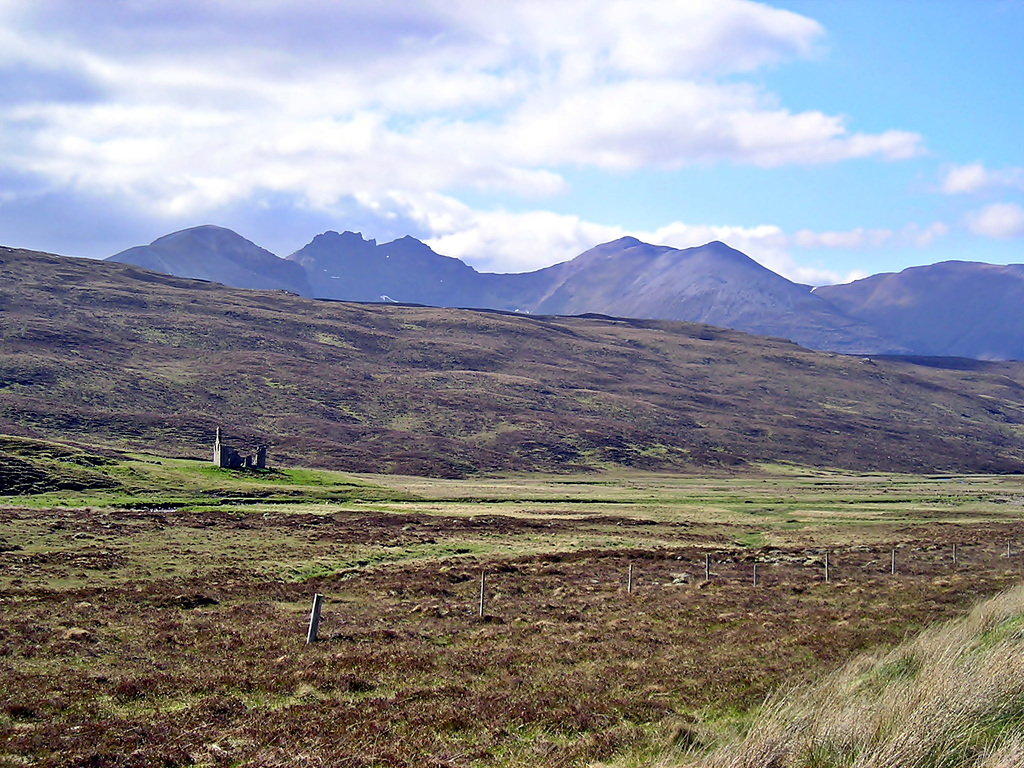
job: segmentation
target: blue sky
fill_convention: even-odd
[[[354,229],[383,242],[409,233],[485,271],[525,271],[570,258],[594,245],[626,234],[682,248],[720,238],[789,278],[816,285],[948,259],[1024,262],[1024,0],[658,0],[306,0],[0,0],[0,244],[101,258],[178,229],[208,222],[228,227],[284,257],[326,229]]]

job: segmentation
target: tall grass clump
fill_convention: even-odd
[[[1000,768],[1024,765],[1024,584],[976,606],[965,618],[934,627],[893,649],[860,656],[830,676],[812,684],[774,695],[741,740],[694,758],[687,764],[704,768]]]

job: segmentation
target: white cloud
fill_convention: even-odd
[[[792,246],[806,249],[831,248],[846,249],[877,249],[885,247],[902,247],[911,246],[921,248],[927,247],[949,232],[949,227],[941,221],[935,221],[924,227],[911,223],[898,230],[884,229],[869,229],[860,227],[844,231],[825,231],[817,232],[805,229],[797,231],[792,238]]]
[[[873,157],[894,160],[920,153],[920,135],[895,130],[872,134],[851,133],[843,118],[816,111],[791,112],[762,89],[734,78],[781,61],[812,55],[824,32],[812,19],[747,0],[690,0],[685,3],[640,3],[630,0],[389,0],[309,3],[172,0],[104,3],[104,14],[77,0],[52,0],[46,3],[8,2],[0,6],[0,74],[25,69],[75,78],[85,97],[73,101],[43,90],[25,103],[0,106],[0,163],[13,172],[35,175],[54,185],[121,196],[152,211],[180,215],[270,192],[284,194],[326,211],[341,198],[364,195],[380,200],[393,191],[422,195],[468,188],[537,197],[558,194],[568,188],[558,169],[570,165],[614,170],[673,169],[697,163],[730,162],[768,167]]]
[[[981,163],[974,163],[964,166],[955,166],[949,169],[943,182],[942,189],[946,194],[973,193],[988,186],[989,174]]]
[[[50,187],[122,201],[134,210],[175,222],[269,198],[318,214],[351,211],[353,199],[376,220],[415,223],[438,252],[463,258],[485,271],[526,271],[572,258],[591,246],[628,234],[681,249],[720,239],[789,278],[816,285],[850,278],[794,260],[797,248],[873,248],[915,237],[922,243],[945,234],[941,224],[911,231],[786,232],[775,226],[711,226],[675,222],[645,233],[546,211],[479,211],[455,199],[462,189],[540,199],[569,189],[561,171],[568,166],[624,172],[726,162],[764,167],[832,163],[868,157],[894,161],[922,153],[921,136],[895,129],[872,134],[853,132],[845,118],[815,110],[794,111],[744,76],[784,61],[813,56],[825,35],[818,22],[750,0],[693,0],[665,3],[607,0],[316,0],[298,4],[284,0],[110,0],[101,14],[82,0],[0,0],[0,83],[29,71],[60,79],[76,98],[40,87],[25,98],[0,104],[0,171],[38,179]]]
[[[1000,170],[989,170],[980,161],[962,166],[954,166],[948,169],[942,183],[942,191],[948,194],[972,194],[1004,187],[1024,190],[1024,168],[1014,167],[1005,168]]]
[[[789,58],[810,56],[824,31],[817,22],[796,14],[745,0],[689,0],[685,3],[638,3],[633,0],[529,0],[517,2],[477,2],[465,0],[455,3],[457,17],[470,20],[480,37],[507,40],[512,49],[526,56],[556,62],[559,75],[564,82],[602,72],[617,76],[640,77],[699,77],[729,73],[748,72]]]
[[[509,145],[511,160],[528,164],[571,164],[623,171],[645,168],[673,169],[693,164],[728,161],[765,167],[833,162],[872,155],[888,159],[906,158],[920,152],[920,136],[893,131],[874,136],[850,135],[842,119],[817,112],[794,113],[778,108],[770,97],[749,85],[694,82],[664,79],[608,83],[597,83],[568,93],[540,94],[515,112],[506,126],[502,143]]]
[[[981,236],[999,239],[1015,238],[1024,236],[1024,207],[1014,203],[996,203],[969,214],[966,219],[968,228],[973,233]]]
[[[465,226],[429,240],[429,244],[440,253],[464,258],[480,271],[513,272],[530,271],[573,258],[594,245],[616,239],[624,234],[621,229],[584,221],[575,216],[557,214],[546,211],[535,211],[517,214],[500,212],[469,213]]]

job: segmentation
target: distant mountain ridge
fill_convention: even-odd
[[[282,289],[308,296],[312,293],[306,273],[300,266],[284,260],[228,229],[209,225],[203,225],[170,234],[157,239],[149,245],[131,248],[109,257],[109,261],[133,264],[154,271],[190,278],[207,280],[241,288],[264,289]]]
[[[902,354],[973,357],[983,359],[1024,359],[1024,265],[999,266],[966,262],[948,262],[816,289],[789,281],[720,241],[688,249],[650,245],[630,236],[597,246],[569,261],[529,273],[511,274],[480,273],[460,260],[435,253],[427,244],[408,236],[382,245],[355,232],[325,232],[283,260],[228,229],[206,225],[167,235],[148,246],[132,248],[108,259],[185,277],[194,277],[246,288],[279,288],[308,297],[353,301],[419,304],[441,307],[481,308],[549,315],[600,314],[633,318],[701,322],[755,334],[784,337],[808,348],[852,354]]]
[[[543,314],[574,315],[591,312],[643,319],[667,319],[706,323],[752,333],[788,338],[805,347],[849,353],[904,353],[908,348],[862,322],[844,315],[807,288],[785,279],[718,240],[697,248],[681,249],[648,245],[634,238],[625,238],[598,246],[567,263],[557,287],[530,309]]]
[[[947,261],[924,267],[911,267],[899,273],[880,274],[848,284],[817,288],[814,292],[852,316],[884,326],[903,339],[919,354],[966,357],[981,359],[1009,359],[1024,360],[1024,264],[998,265],[959,261]]]
[[[364,240],[359,233],[330,231],[316,236],[310,243],[287,258],[286,262],[299,265],[305,270],[315,297],[362,301],[393,301],[450,307],[452,298],[459,295],[460,290],[471,290],[479,273],[460,260],[439,255],[422,242],[409,236],[381,245],[374,240]]]

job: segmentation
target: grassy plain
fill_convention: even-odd
[[[857,652],[897,642],[936,621],[961,615],[977,600],[1021,581],[1024,570],[1024,476],[850,475],[773,465],[740,475],[592,474],[443,480],[299,470],[247,473],[218,470],[200,462],[140,455],[93,459],[73,461],[106,482],[0,498],[0,765],[563,766],[673,764],[746,727],[767,696],[780,686],[820,676]],[[303,642],[312,593],[326,595],[320,642]],[[488,573],[484,616],[477,615],[480,572]],[[707,554],[713,577],[703,579]],[[633,593],[625,582],[633,564]]]

